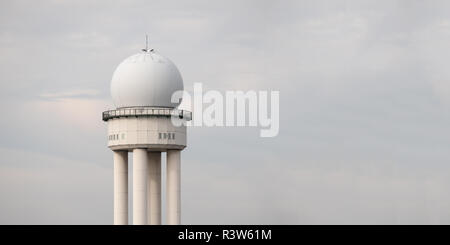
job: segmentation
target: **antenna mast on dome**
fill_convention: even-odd
[[[151,52],[155,49],[150,49],[149,51],[148,44],[148,36],[146,33],[146,45],[145,49],[142,49],[143,52]]]

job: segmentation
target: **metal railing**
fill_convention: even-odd
[[[168,117],[175,116],[188,121],[192,120],[192,112],[184,110],[173,109],[167,108],[120,108],[115,110],[109,110],[102,113],[102,120],[107,121],[112,118],[129,117],[153,116],[164,116]]]

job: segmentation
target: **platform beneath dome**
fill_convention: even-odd
[[[109,110],[102,113],[102,120],[107,121],[114,118],[131,117],[143,117],[158,116],[162,116],[166,117],[175,116],[188,121],[192,120],[192,112],[189,111],[170,108],[166,108],[144,107],[130,107],[128,108],[120,108],[113,110]]]

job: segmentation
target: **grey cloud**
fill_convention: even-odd
[[[316,224],[450,224],[448,168],[450,136],[447,129],[450,121],[450,75],[446,66],[450,42],[449,5],[446,1],[229,1],[223,2],[117,1],[113,2],[45,1],[38,2],[1,1],[0,9],[0,108],[2,112],[0,146],[4,158],[1,162],[0,194],[9,201],[0,209],[0,223],[82,223],[105,224],[112,221],[111,155],[106,146],[106,128],[100,117],[102,111],[113,107],[109,94],[109,82],[113,71],[121,60],[142,48],[145,33],[149,33],[152,46],[175,62],[182,73],[186,89],[191,89],[194,82],[204,82],[204,89],[235,89],[248,90],[271,89],[280,91],[280,136],[269,139],[258,138],[258,128],[189,128],[188,149],[183,151],[183,222],[195,224],[237,223]],[[84,178],[63,180],[58,176],[69,171],[80,174],[93,168]],[[27,204],[38,200],[46,204],[38,209]],[[74,195],[60,196],[61,184]],[[81,208],[73,210],[73,203],[82,202]],[[15,193],[8,185],[18,185]],[[36,193],[41,193],[47,199],[43,200]],[[41,175],[49,178],[42,182]]]

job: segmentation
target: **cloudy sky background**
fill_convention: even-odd
[[[259,138],[259,128],[189,128],[189,145],[182,153],[182,223],[187,224],[450,224],[450,68],[450,3],[446,1],[147,1],[12,1],[1,0],[0,9],[0,224],[111,224],[113,220],[112,152],[106,147],[106,125],[101,119],[101,112],[114,107],[108,91],[112,72],[122,60],[144,48],[144,34],[149,33],[151,46],[172,60],[182,73],[186,89],[191,91],[193,83],[202,81],[204,89],[229,90],[280,90],[280,134],[274,138]]]

